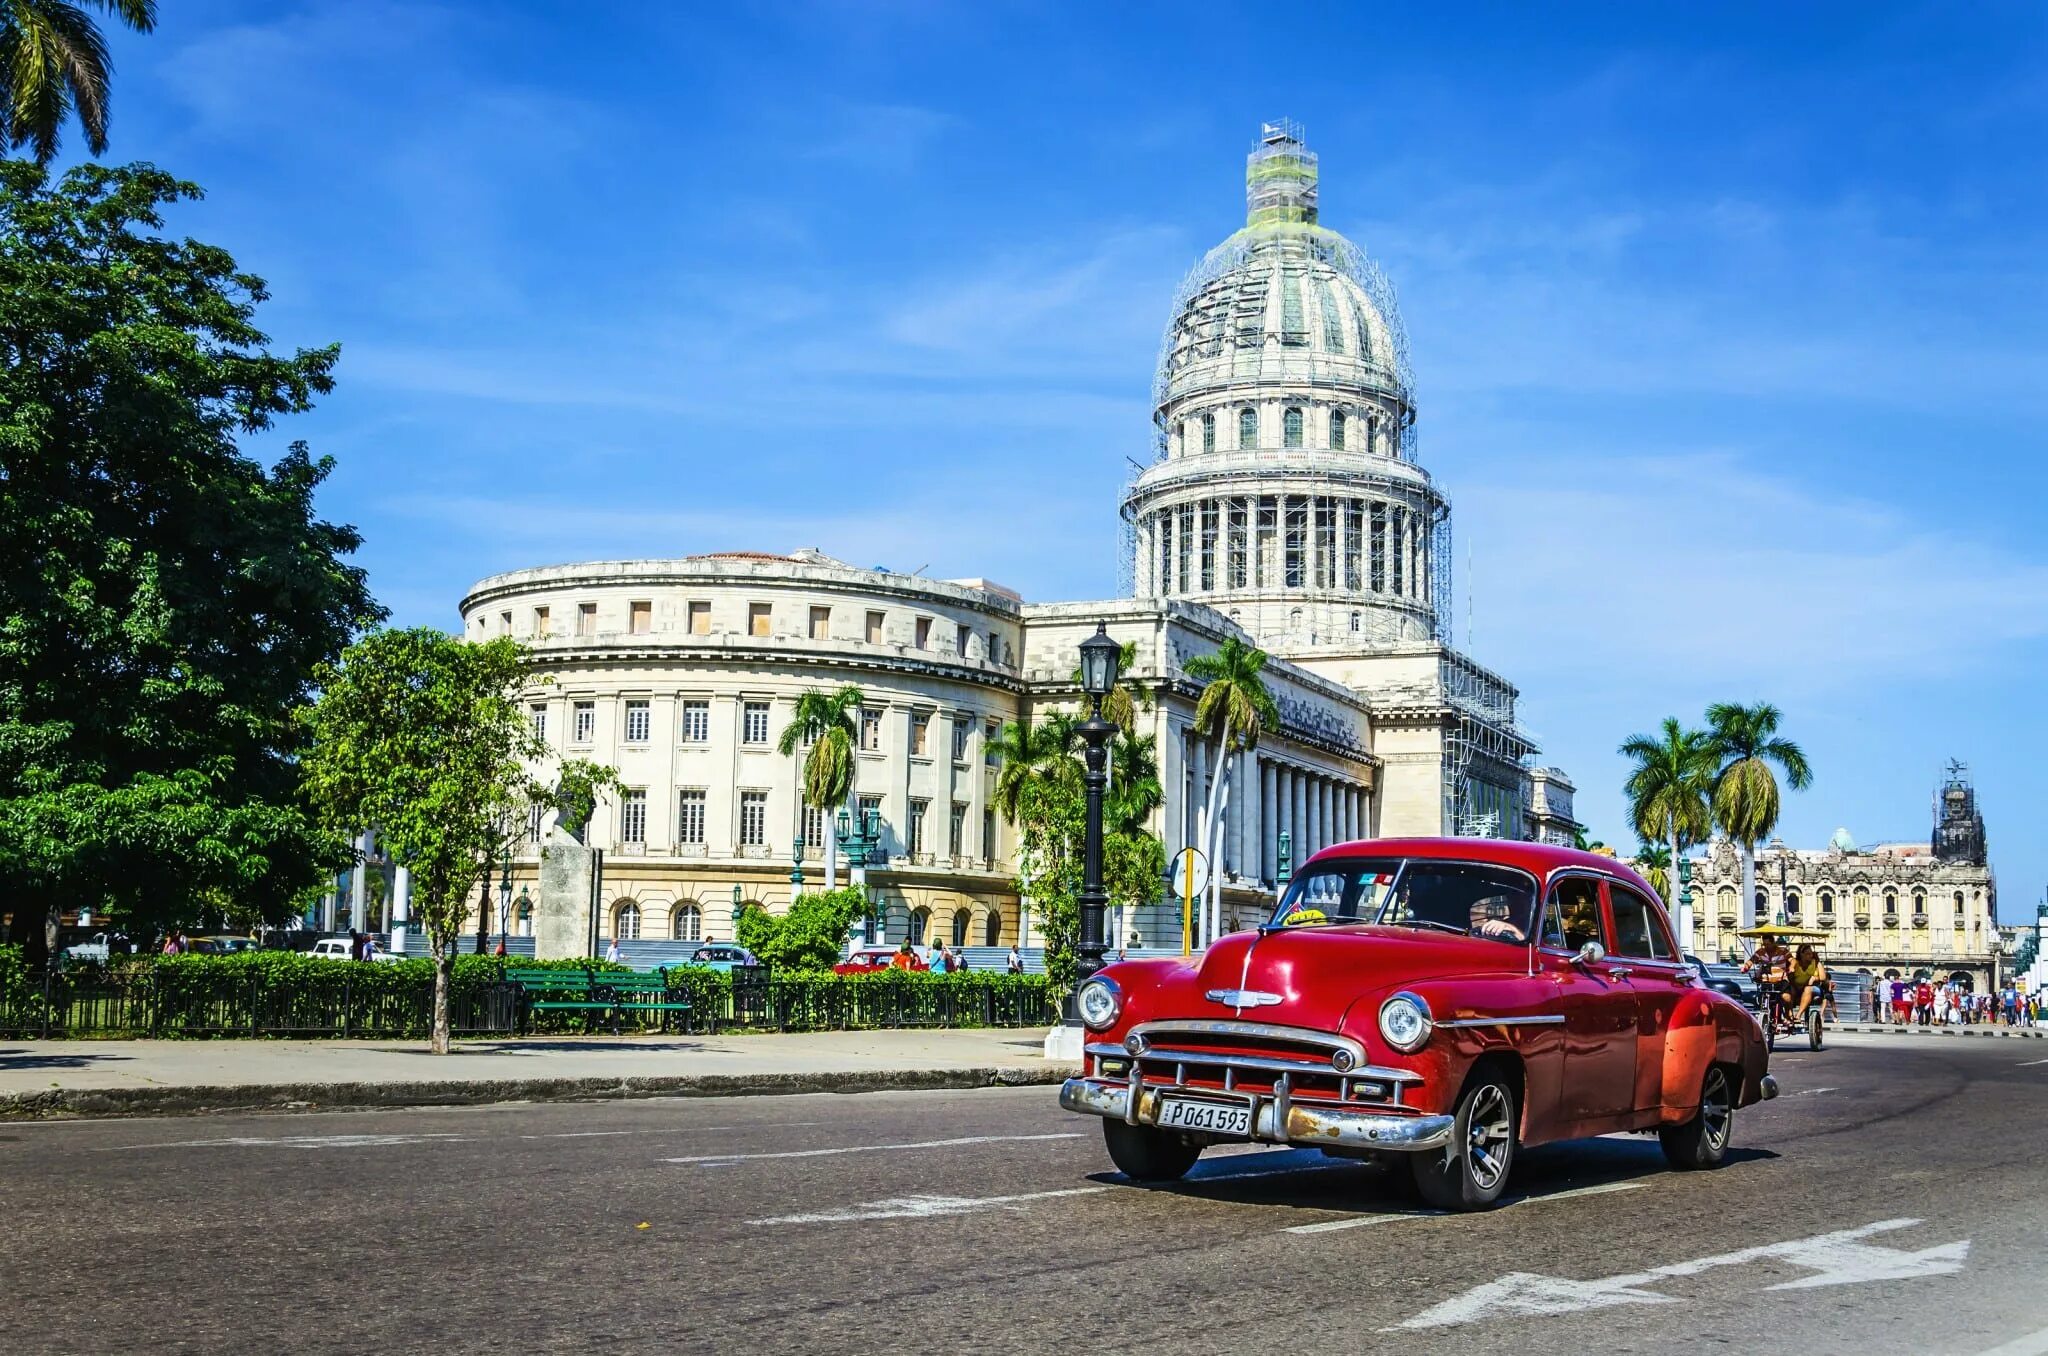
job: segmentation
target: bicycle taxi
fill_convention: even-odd
[[[1827,997],[1825,989],[1811,1000],[1802,1019],[1797,1012],[1798,993],[1794,989],[1794,950],[1801,946],[1811,946],[1818,957],[1829,937],[1828,932],[1780,923],[1761,924],[1735,934],[1754,945],[1749,965],[1758,983],[1756,1015],[1764,1034],[1766,1050],[1774,1050],[1778,1038],[1805,1034],[1812,1051],[1823,1047],[1823,1013]]]

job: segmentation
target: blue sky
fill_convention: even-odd
[[[2048,866],[2032,817],[2048,807],[2048,548],[2042,544],[2048,341],[2048,11],[2034,6],[1487,7],[924,4],[834,5],[273,3],[179,0],[151,38],[118,35],[113,159],[152,159],[209,190],[174,226],[230,248],[273,288],[263,321],[280,344],[342,343],[338,391],[284,431],[339,459],[322,508],[363,528],[373,584],[399,621],[450,624],[465,586],[493,570],[567,559],[813,545],[858,563],[996,578],[1039,600],[1114,593],[1119,484],[1149,445],[1147,389],[1171,290],[1188,265],[1242,220],[1242,163],[1263,117],[1299,118],[1323,161],[1323,218],[1379,259],[1400,292],[1417,375],[1423,458],[1454,500],[1462,643],[1522,686],[1524,720],[1575,779],[1594,833],[1621,839],[1619,739],[1717,699],[1776,701],[1818,770],[1813,790],[1787,799],[1783,836],[1809,847],[1843,824],[1862,840],[1923,838],[1942,761],[1973,764],[2009,920],[2032,915]]]

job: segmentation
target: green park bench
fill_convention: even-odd
[[[664,972],[509,968],[506,980],[520,987],[519,1033],[527,1035],[533,1011],[582,1011],[589,1031],[600,1013],[608,1016],[614,1034],[620,1034],[625,1014],[658,1014],[665,1030],[670,1012],[690,1013],[692,1006],[687,995],[673,991]]]

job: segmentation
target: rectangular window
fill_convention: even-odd
[[[533,623],[533,635],[537,638],[547,638],[550,632],[550,609],[545,606],[538,606],[533,609],[532,619]]]
[[[909,851],[913,854],[922,853],[925,849],[924,827],[930,802],[925,799],[912,799],[909,804],[908,841]]]
[[[572,743],[583,745],[590,744],[594,738],[595,714],[595,703],[590,701],[577,701],[573,705]]]
[[[1607,944],[1601,917],[1598,882],[1586,877],[1565,877],[1553,889],[1544,916],[1541,946],[1576,953],[1587,941]]]
[[[932,619],[922,617],[915,620],[915,647],[921,650],[929,648],[929,644],[932,626]]]
[[[709,700],[684,700],[681,707],[680,740],[686,743],[708,743],[709,719]]]
[[[957,858],[965,853],[964,828],[969,808],[966,802],[956,801],[952,803],[949,827],[949,853]]]
[[[513,614],[509,611],[500,612],[501,634],[508,636],[512,634],[513,620]]]
[[[766,637],[771,636],[772,606],[766,603],[751,603],[749,607],[749,634],[754,637]]]
[[[678,792],[677,843],[682,844],[701,844],[705,843],[706,793],[704,789],[685,789]]]
[[[688,624],[689,634],[696,636],[706,636],[710,634],[710,603],[706,601],[690,601],[687,605]]]
[[[880,709],[863,707],[860,714],[860,747],[863,752],[879,752],[881,748],[881,725],[882,713]]]
[[[1634,891],[1610,885],[1610,904],[1615,926],[1614,951],[1618,956],[1670,960],[1669,947],[1659,935],[1652,904]]]
[[[989,663],[996,664],[1000,662],[1001,651],[1000,644],[1000,633],[992,627],[987,634],[987,649],[986,658]]]
[[[953,639],[952,648],[955,655],[963,658],[967,656],[969,629],[963,626],[954,626],[953,631]]]
[[[866,612],[865,623],[865,641],[870,644],[879,644],[883,643],[885,613],[877,611]]]
[[[635,635],[645,635],[651,633],[651,601],[632,601],[629,605],[629,632]]]
[[[999,721],[991,719],[985,723],[983,732],[984,740],[984,761],[987,766],[998,766],[1000,761],[996,751],[1000,739],[1001,725]]]
[[[927,711],[918,711],[911,714],[911,753],[915,756],[929,756],[929,735],[931,719],[931,713]]]
[[[997,843],[996,815],[993,809],[984,809],[982,819],[981,855],[986,860],[992,860],[996,857]]]
[[[633,845],[644,845],[646,837],[646,789],[626,789],[622,794],[621,810],[622,842]]]
[[[626,701],[624,715],[624,742],[631,744],[646,743],[650,737],[651,723],[651,703],[644,699]]]
[[[806,846],[806,855],[817,854],[822,855],[826,834],[826,818],[820,806],[804,804],[800,807],[799,824],[799,834]]]
[[[864,825],[872,817],[879,831],[881,824],[880,814],[883,797],[879,795],[863,795],[858,797],[857,805]],[[871,857],[871,861],[885,861],[887,856],[878,843]]]
[[[972,718],[956,717],[952,727],[952,755],[955,761],[963,761],[967,760],[973,726]]]
[[[529,718],[532,731],[536,738],[545,740],[547,736],[547,707],[545,703],[532,703],[529,707]]]
[[[742,846],[760,846],[766,844],[766,814],[768,793],[764,791],[742,791],[740,798],[740,842]]]
[[[578,604],[576,636],[581,637],[590,637],[596,634],[597,604],[592,601]]]
[[[830,628],[831,610],[829,606],[814,606],[809,609],[809,637],[814,640],[825,640],[829,638]]]
[[[748,744],[764,744],[768,743],[769,717],[769,702],[743,702],[743,723],[742,742]]]
[[[538,844],[541,840],[543,821],[546,811],[542,805],[534,804],[529,807],[527,835],[529,842]]]

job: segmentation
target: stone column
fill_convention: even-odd
[[[409,919],[410,891],[410,873],[407,867],[400,865],[394,867],[392,894],[392,922],[390,948],[394,953],[404,954],[406,950],[406,936]]]
[[[1309,846],[1312,833],[1307,811],[1308,797],[1308,778],[1301,770],[1294,770],[1291,774],[1292,785],[1293,851],[1293,866],[1297,870],[1313,849]]]
[[[1262,757],[1259,762],[1261,785],[1259,828],[1259,874],[1261,880],[1269,881],[1274,879],[1277,868],[1275,858],[1279,826],[1277,810],[1277,770],[1271,762]]]

